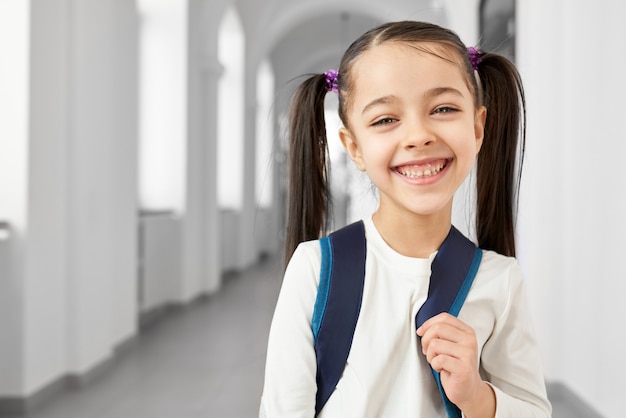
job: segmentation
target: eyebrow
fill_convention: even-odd
[[[461,97],[461,98],[465,97],[461,91],[455,88],[451,87],[437,87],[429,90],[424,93],[424,98],[429,99],[437,97],[446,94],[450,94]],[[382,105],[391,103],[399,99],[394,95],[388,95],[373,100],[366,105],[362,110],[362,114],[366,113],[370,109],[378,105]]]
[[[397,100],[397,97],[393,95],[388,95],[376,99],[370,102],[363,108],[362,113],[363,114],[373,107],[383,104],[388,104],[392,102]]]
[[[432,98],[446,94],[450,94],[461,97],[461,98],[465,97],[461,91],[455,88],[451,87],[436,87],[425,92],[424,95],[425,98]]]

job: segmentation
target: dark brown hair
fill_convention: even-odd
[[[352,74],[353,65],[363,52],[383,43],[390,42],[404,43],[458,64],[473,95],[476,107],[484,105],[488,108],[482,147],[477,160],[477,202],[476,225],[478,244],[481,248],[493,250],[508,256],[515,256],[515,214],[525,141],[525,99],[520,77],[514,65],[506,58],[497,54],[481,52],[476,75],[468,56],[466,47],[454,32],[430,23],[410,21],[386,23],[365,33],[352,44],[344,54],[338,72],[339,115],[344,125],[349,128],[347,115],[354,86]],[[289,194],[285,256],[287,262],[300,242],[318,238],[327,232],[329,198],[326,131],[324,116],[324,100],[327,90],[325,74],[318,74],[310,77],[300,85],[293,98],[290,121]]]

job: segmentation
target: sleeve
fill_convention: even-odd
[[[299,245],[286,269],[269,333],[264,385],[259,416],[263,418],[314,418],[315,400],[317,388],[316,379],[316,358],[311,327],[311,318],[319,281],[320,253],[312,242]]]
[[[551,405],[547,398],[544,378],[539,350],[528,306],[521,272],[517,263],[511,265],[508,290],[508,300],[503,311],[497,320],[492,334],[483,348],[481,359],[481,366],[496,395],[496,418],[551,417]]]

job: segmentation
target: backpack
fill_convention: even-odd
[[[338,230],[319,240],[322,254],[322,260],[319,285],[312,318],[312,327],[317,365],[317,388],[315,414],[317,416],[334,390],[345,368],[360,310],[365,277],[366,243],[364,225],[361,220]],[[482,251],[452,226],[450,232],[440,247],[431,267],[431,275],[427,299],[418,312],[415,319],[416,329],[428,319],[442,312],[457,316],[469,291],[482,259]],[[446,396],[441,383],[439,373],[431,369],[444,405],[449,418],[461,418],[461,412]]]

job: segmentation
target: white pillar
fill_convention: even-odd
[[[19,267],[22,271],[24,287],[23,306],[25,320],[21,327],[24,337],[24,366],[20,372],[24,383],[18,395],[29,395],[66,372],[68,351],[67,284],[69,255],[67,246],[69,221],[68,160],[70,154],[69,135],[70,108],[68,94],[71,85],[70,56],[70,0],[55,0],[48,2],[31,2],[31,101],[29,111],[30,121],[28,191],[28,226],[24,244],[25,259]]]
[[[220,238],[219,212],[217,202],[217,89],[219,78],[223,70],[217,59],[217,23],[209,21],[215,13],[204,0],[194,0],[189,3],[189,43],[188,128],[186,209],[183,219],[183,276],[184,286],[182,294],[183,300],[188,300],[202,293],[212,293],[218,289],[221,281],[220,252]]]
[[[245,92],[244,96],[245,110],[244,118],[245,122],[243,155],[243,166],[244,170],[243,181],[243,205],[240,215],[239,232],[238,269],[246,269],[257,260],[258,254],[255,237],[257,229],[255,223],[259,218],[256,213],[257,209],[256,194],[256,100],[256,66],[246,58]]]
[[[137,333],[138,319],[137,285],[138,275],[138,203],[139,117],[139,18],[134,1],[122,0],[108,0],[112,7],[111,19],[108,23],[107,32],[113,46],[111,50],[113,65],[110,87],[113,91],[113,108],[111,109],[112,129],[110,141],[112,149],[112,165],[109,172],[113,198],[110,204],[109,215],[112,229],[109,261],[111,265],[112,302],[110,307],[112,317],[111,342],[115,347]]]

